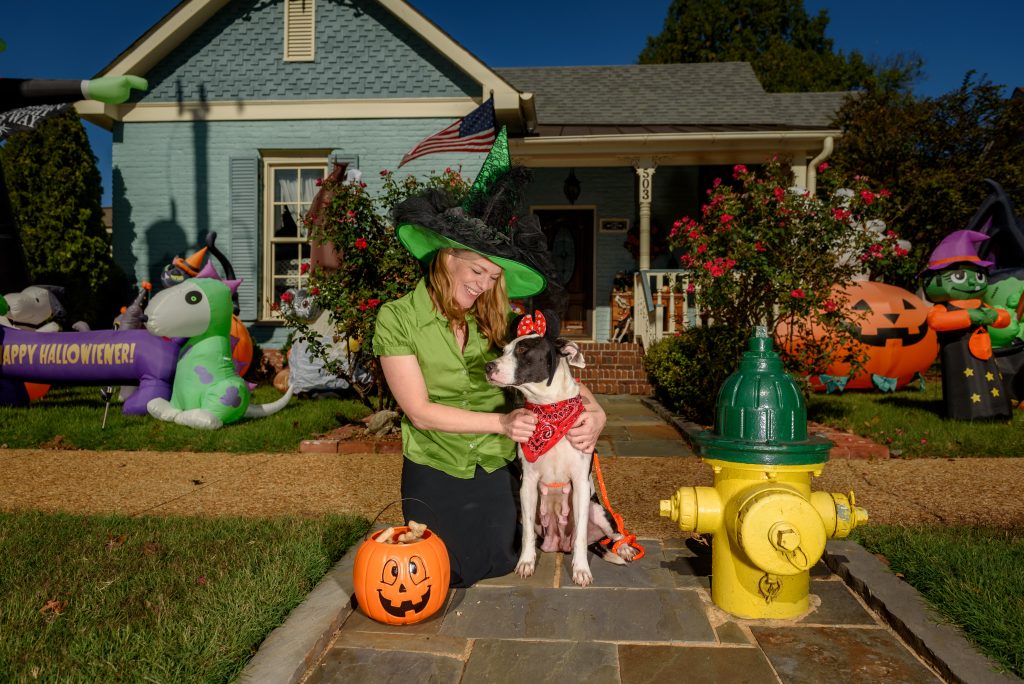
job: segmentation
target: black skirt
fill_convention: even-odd
[[[456,478],[434,468],[415,463],[406,458],[403,462],[401,489],[403,500],[403,513],[406,523],[412,520],[426,524],[445,544],[451,563],[451,587],[468,587],[485,578],[507,575],[514,569],[516,561],[518,479],[509,465],[490,473],[478,466],[472,479]]]

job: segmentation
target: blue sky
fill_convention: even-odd
[[[830,18],[827,34],[841,51],[859,50],[867,57],[881,60],[900,52],[915,52],[925,59],[925,77],[914,87],[917,94],[935,96],[958,87],[968,69],[987,75],[992,82],[1006,87],[1024,86],[1024,62],[1017,37],[1024,26],[1024,0],[995,0],[976,4],[953,0],[804,0],[809,13],[827,8]],[[660,33],[670,0],[641,0],[626,4],[618,0],[520,0],[514,3],[472,3],[449,0],[412,0],[412,4],[488,65],[496,67],[620,64],[634,63],[648,36]],[[11,77],[60,78],[87,78],[97,73],[178,3],[174,0],[33,1],[5,7],[0,36],[9,46],[0,56],[0,75]],[[91,124],[86,125],[103,176],[105,205],[110,203],[110,134]]]

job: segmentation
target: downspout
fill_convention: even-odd
[[[821,153],[811,160],[808,164],[806,172],[807,184],[807,190],[813,196],[816,191],[816,175],[818,166],[832,155],[834,147],[834,140],[832,136],[829,136],[824,139]]]

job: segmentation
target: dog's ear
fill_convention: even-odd
[[[580,368],[585,368],[585,362],[581,351],[575,342],[564,339],[559,339],[556,342],[560,355],[566,357],[570,366]]]

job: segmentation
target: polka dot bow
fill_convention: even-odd
[[[520,321],[517,328],[517,336],[523,336],[530,333],[535,333],[541,336],[545,335],[547,328],[547,323],[545,317],[539,310],[535,310],[534,316],[528,314],[523,317]]]

